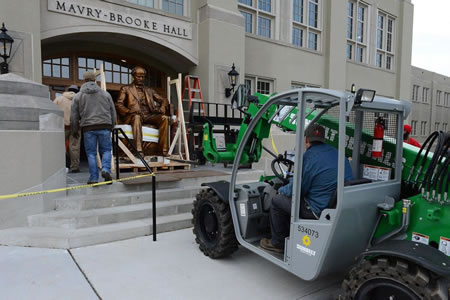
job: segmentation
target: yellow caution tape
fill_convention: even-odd
[[[30,196],[40,195],[45,194],[54,193],[72,190],[80,189],[84,188],[93,187],[110,184],[114,182],[120,182],[135,179],[147,177],[152,176],[156,176],[154,175],[156,174],[152,173],[150,174],[140,175],[114,180],[97,183],[93,184],[89,184],[77,186],[62,188],[42,191],[34,192],[21,193],[17,194],[2,195],[0,196],[0,200],[4,199],[15,198]]]
[[[275,144],[274,139],[272,135],[272,131],[270,131],[270,136],[272,144],[272,147],[276,155],[278,156],[278,151]]]

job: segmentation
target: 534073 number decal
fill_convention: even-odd
[[[301,225],[298,226],[298,231],[307,234],[307,235],[315,238],[319,238],[319,232],[303,226]]]

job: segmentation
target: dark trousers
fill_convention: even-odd
[[[276,194],[273,199],[270,211],[270,217],[272,240],[272,244],[276,247],[280,248],[284,248],[285,238],[289,236],[290,224],[291,208],[291,204],[292,199],[286,196],[280,194]],[[301,199],[300,204],[300,217],[304,219],[316,219],[316,218],[303,199]]]

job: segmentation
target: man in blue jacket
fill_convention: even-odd
[[[312,124],[305,132],[305,141],[306,151],[303,156],[302,178],[301,183],[300,217],[306,219],[318,219],[323,209],[327,208],[332,197],[337,187],[338,157],[338,151],[331,146],[325,143],[325,129],[318,124]],[[273,198],[270,213],[272,239],[263,238],[260,242],[261,247],[268,250],[283,253],[285,239],[289,234],[293,184],[293,178],[291,178],[289,183],[278,190],[278,194]],[[346,158],[345,167],[345,181],[353,180],[351,167],[349,162]]]

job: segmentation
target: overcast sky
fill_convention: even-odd
[[[418,67],[431,71],[445,75],[450,77],[450,0],[412,0],[414,7],[414,21],[413,38],[412,61],[412,65]]]

